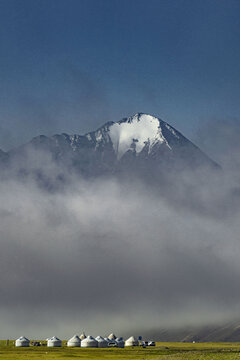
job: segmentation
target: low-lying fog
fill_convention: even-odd
[[[240,289],[239,285],[240,269],[239,173],[238,162],[239,150],[234,140],[232,147],[231,136],[224,140],[228,150],[224,152],[221,146],[221,129],[210,134],[220,138],[216,148],[215,158],[223,167],[220,175],[205,173],[208,184],[182,188],[176,177],[177,201],[169,201],[155,189],[151,189],[139,181],[128,183],[112,179],[88,181],[72,176],[69,186],[60,191],[50,193],[40,189],[32,179],[22,182],[13,178],[0,181],[0,239],[1,243],[0,260],[0,282],[1,286],[0,307],[1,328],[0,338],[13,338],[22,335],[34,338],[46,338],[53,335],[66,338],[82,331],[94,335],[106,335],[113,331],[120,335],[127,335],[133,332],[137,335],[142,335],[150,329],[178,327],[189,325],[202,325],[222,322],[237,318],[240,308]],[[197,182],[198,174],[183,174],[188,184]],[[203,146],[210,149],[208,139],[204,138]],[[199,136],[199,146],[202,140]]]

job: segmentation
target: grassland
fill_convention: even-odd
[[[118,348],[101,349],[67,348],[65,342],[63,348],[48,348],[45,346],[39,347],[19,348],[15,348],[13,340],[9,342],[8,346],[6,345],[6,341],[2,340],[0,343],[0,360],[21,359],[32,360],[36,359],[57,360],[79,359],[100,360],[109,360],[113,359],[120,360],[133,360],[137,359],[142,360],[180,360],[184,359],[191,360],[210,360],[214,359],[218,360],[231,360],[240,359],[240,343],[198,343],[194,344],[190,343],[157,343],[155,348],[147,348],[143,349],[139,347],[134,348],[116,349]]]

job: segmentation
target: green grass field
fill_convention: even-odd
[[[0,343],[0,360],[15,359],[47,359],[51,360],[54,359],[58,360],[63,359],[75,359],[108,360],[112,359],[121,360],[133,360],[137,359],[142,360],[153,360],[157,359],[164,360],[179,360],[186,359],[190,360],[205,359],[209,360],[213,359],[226,360],[240,359],[240,343],[198,343],[194,344],[190,343],[157,343],[155,348],[147,348],[143,349],[139,347],[120,349],[115,348],[101,349],[71,348],[67,348],[65,341],[63,348],[47,348],[47,346],[23,348],[15,348],[13,341],[10,341],[8,346],[6,345],[6,341],[2,340]]]

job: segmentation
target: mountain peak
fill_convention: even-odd
[[[138,113],[133,116],[128,118],[112,124],[109,128],[109,135],[113,144],[113,147],[118,158],[120,158],[129,150],[133,150],[137,153],[140,153],[147,144],[149,150],[157,143],[161,144],[165,143],[166,146],[170,147],[167,141],[163,135],[161,127],[161,120],[151,115],[140,113]]]
[[[144,119],[144,117],[155,118],[156,118],[156,117],[150,114],[140,112],[135,114],[134,115],[127,118],[123,118],[123,119],[117,122],[117,123],[128,122],[130,123],[135,120],[140,121]]]
[[[0,163],[5,165],[12,163],[18,164],[19,172],[26,168],[26,172],[36,168],[36,174],[39,170],[37,162],[31,163],[32,156],[28,157],[34,148],[35,153],[42,150],[41,157],[50,154],[55,163],[71,170],[73,169],[85,176],[95,176],[99,175],[123,173],[130,174],[139,174],[144,177],[156,174],[157,179],[159,176],[178,169],[193,168],[204,165],[211,166],[216,166],[205,154],[179,132],[167,123],[160,119],[149,114],[141,113],[137,113],[134,115],[116,122],[108,122],[95,131],[90,132],[84,135],[70,135],[66,134],[56,135],[50,137],[42,136],[35,137],[30,143],[24,145],[5,154],[0,152]]]

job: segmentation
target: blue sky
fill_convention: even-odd
[[[147,112],[158,116],[167,121],[191,139],[200,125],[209,121],[234,119],[239,119],[240,109],[240,1],[230,0],[56,0],[0,0],[0,148],[7,149],[29,140],[38,134],[71,133],[84,133],[94,129],[110,120],[117,120],[138,112]]]

